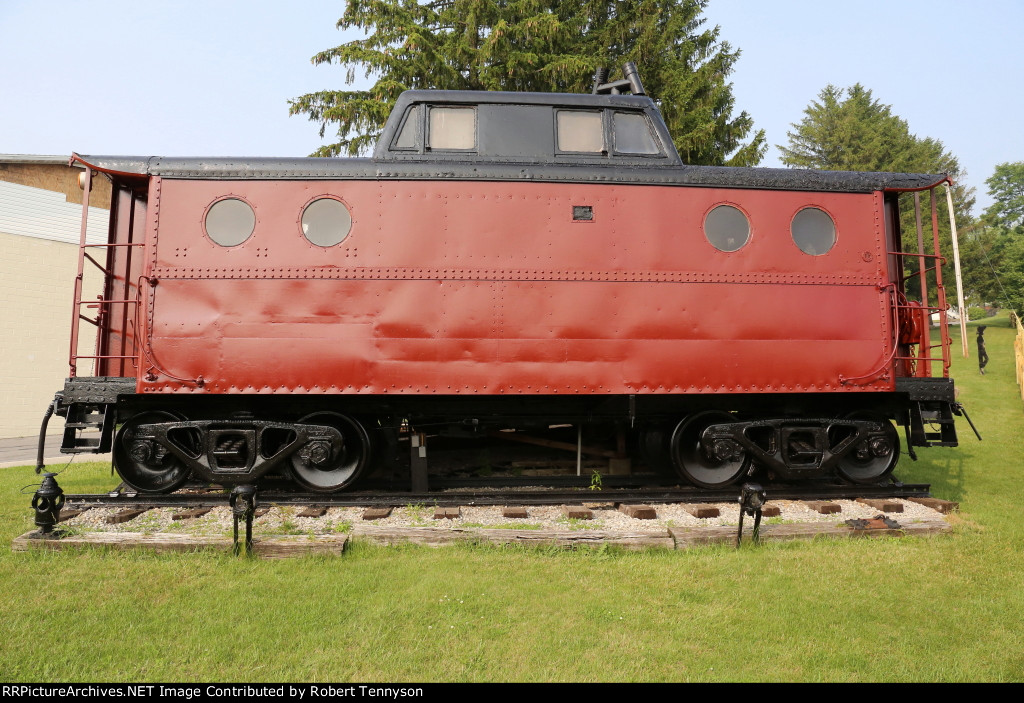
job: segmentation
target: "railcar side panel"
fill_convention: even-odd
[[[355,274],[374,275],[378,268],[423,270],[446,269],[514,275],[521,269],[558,278],[614,272],[624,277],[655,273],[720,275],[722,282],[745,282],[744,275],[762,276],[771,282],[802,281],[875,283],[884,278],[884,235],[881,194],[827,193],[571,183],[500,183],[484,181],[191,181],[160,179],[156,273],[212,273],[241,275],[244,270],[274,277],[317,277],[352,277],[348,268],[365,269]],[[300,218],[304,204],[321,195],[336,197],[348,205],[353,221],[351,233],[341,244],[327,249],[308,243],[301,234]],[[258,217],[253,235],[237,247],[218,247],[203,232],[203,214],[215,200],[229,196],[246,199]],[[789,229],[793,217],[806,206],[827,210],[837,225],[837,244],[824,256],[803,255],[790,240]],[[702,235],[705,214],[720,204],[733,204],[745,212],[753,230],[748,244],[734,253],[719,252]],[[573,221],[573,206],[591,206],[594,215],[591,221]]]
[[[161,179],[154,240],[148,252],[151,281],[147,310],[156,378],[139,377],[141,392],[420,393],[468,394],[798,392],[891,390],[893,381],[885,366],[893,348],[880,194],[785,192],[644,186],[474,182],[266,181],[193,181]],[[324,194],[343,200],[352,213],[352,233],[336,247],[316,247],[303,238],[299,223],[303,205]],[[212,202],[229,195],[250,202],[258,217],[252,236],[236,247],[219,247],[203,233],[203,215]],[[751,239],[736,252],[718,252],[703,234],[704,215],[723,202],[742,209],[750,222]],[[828,253],[814,257],[799,250],[790,236],[790,221],[802,208],[825,209],[836,223],[837,243]],[[590,206],[593,220],[573,221],[573,206]],[[846,387],[841,379],[867,377]],[[204,378],[202,388],[186,380]]]
[[[182,378],[205,378],[208,392],[494,393],[784,392],[839,390],[838,378],[867,374],[880,364],[888,350],[882,340],[885,297],[859,286],[791,286],[561,281],[269,281],[208,279],[196,281],[163,281],[155,291],[153,355],[161,367]],[[190,385],[158,379],[144,387],[154,391],[191,390]],[[657,311],[638,320],[630,319],[636,310]],[[883,386],[876,382],[855,388],[874,391]],[[822,315],[819,305],[845,314]]]

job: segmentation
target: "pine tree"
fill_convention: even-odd
[[[753,129],[753,120],[745,111],[734,117],[731,85],[725,82],[740,54],[719,38],[719,28],[705,29],[701,14],[708,0],[434,0],[350,0],[337,27],[362,29],[367,35],[320,53],[312,58],[313,64],[338,63],[346,68],[346,83],[353,83],[358,71],[377,82],[367,90],[333,90],[303,95],[290,102],[290,114],[305,114],[320,125],[320,137],[337,124],[339,140],[316,151],[316,156],[365,153],[375,141],[398,95],[405,89],[499,90],[549,92],[590,92],[592,74],[598,66],[616,67],[630,60],[638,64],[646,91],[657,100],[681,157],[686,163],[748,166],[758,164],[767,146],[763,131],[755,132],[748,143],[743,143]]]
[[[1006,229],[998,225],[993,225],[984,217],[961,231],[961,256],[964,266],[964,292],[980,304],[994,304],[1016,310],[1019,314],[1024,311],[1024,235],[1019,231]]]
[[[987,209],[984,215],[987,221],[1008,229],[1024,227],[1024,161],[1013,163],[1003,163],[996,166],[993,175],[987,179],[988,193],[994,200],[993,204]]]
[[[1024,162],[997,164],[992,176],[987,179],[988,193],[994,200],[969,233],[964,256],[972,256],[980,262],[976,273],[964,284],[984,302],[996,302],[1008,306],[1019,314],[1024,313]]]
[[[893,114],[890,107],[873,98],[872,92],[858,83],[845,90],[829,84],[804,111],[805,118],[788,133],[789,147],[779,145],[783,164],[791,167],[831,170],[918,173],[947,173],[955,177],[962,174],[957,158],[945,151],[941,141],[930,138],[919,138],[912,134],[906,121]]]
[[[955,156],[947,151],[941,141],[929,137],[920,138],[911,133],[908,123],[893,113],[891,107],[875,99],[870,90],[857,83],[845,90],[829,84],[806,109],[802,122],[792,124],[793,130],[788,132],[789,146],[779,146],[784,164],[791,167],[830,170],[947,174],[954,179],[953,199],[958,228],[963,229],[971,223],[971,211],[975,201],[972,189],[961,184],[965,174]],[[916,227],[912,204],[905,198],[901,204],[904,251],[918,251]],[[937,207],[941,247],[944,252],[951,252],[951,230],[944,194],[940,190],[932,193],[940,198]],[[922,200],[922,216],[926,249],[931,239],[930,204],[925,196]],[[934,274],[930,274],[929,290],[935,295]],[[981,263],[965,259],[964,263],[973,267]]]

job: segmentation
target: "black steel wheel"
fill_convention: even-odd
[[[641,461],[653,472],[672,475],[674,470],[670,453],[669,441],[671,433],[669,427],[653,426],[642,429],[637,435],[636,444]]]
[[[676,426],[670,441],[670,451],[673,467],[681,477],[698,486],[706,488],[719,488],[735,483],[744,476],[750,467],[751,459],[746,452],[739,452],[738,456],[722,459],[711,456],[701,447],[700,438],[706,428],[715,424],[732,422],[736,419],[728,413],[721,411],[704,411],[685,418]]]
[[[358,480],[371,461],[371,441],[366,430],[356,419],[333,412],[319,412],[300,418],[299,423],[331,426],[338,430],[342,438],[341,444],[314,441],[292,454],[290,463],[291,475],[296,482],[310,491],[326,493],[340,491],[350,487]]]
[[[181,417],[165,411],[147,411],[129,418],[120,428],[115,437],[113,451],[113,466],[124,483],[140,492],[153,493],[169,493],[184,485],[190,475],[190,469],[182,461],[152,440],[138,434],[137,429],[140,425],[182,421]]]
[[[841,477],[853,483],[864,484],[875,483],[892,472],[898,460],[901,446],[897,430],[888,419],[866,412],[853,412],[844,419],[878,422],[882,432],[862,441],[840,460],[837,466],[837,470]]]

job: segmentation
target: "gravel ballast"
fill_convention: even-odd
[[[434,506],[397,506],[387,518],[363,521],[364,508],[350,507],[329,508],[322,517],[297,517],[302,508],[290,506],[271,506],[268,512],[253,521],[254,534],[336,534],[349,531],[353,525],[363,524],[394,528],[411,527],[445,529],[481,528],[485,529],[588,530],[660,533],[671,527],[737,526],[739,518],[739,506],[735,502],[706,504],[719,509],[720,517],[697,519],[681,504],[652,504],[657,514],[656,519],[635,519],[617,510],[614,504],[601,502],[596,499],[587,505],[593,510],[593,520],[566,519],[561,506],[527,506],[528,518],[518,519],[503,517],[502,506],[462,506],[460,518],[433,520]],[[228,507],[217,507],[201,517],[183,520],[172,520],[172,516],[182,510],[173,508],[154,508],[127,522],[107,525],[106,518],[121,510],[111,508],[94,508],[60,524],[76,532],[108,532],[185,533],[200,535],[221,535],[229,533],[233,527],[232,513]],[[780,516],[763,519],[768,524],[824,523],[841,524],[850,519],[870,519],[880,514],[879,510],[851,500],[834,500],[841,508],[841,513],[823,515],[809,508],[801,501],[779,500],[768,503],[780,509]],[[898,500],[903,506],[903,512],[889,515],[901,524],[944,519],[942,515],[935,510],[908,500]]]

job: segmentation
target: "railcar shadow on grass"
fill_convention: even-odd
[[[914,461],[905,453],[901,456],[900,463],[895,472],[896,478],[904,483],[923,483],[930,484],[932,497],[961,503],[964,498],[965,467],[973,461],[974,455],[969,446],[965,446],[961,435],[961,446],[952,451],[943,448],[931,449],[917,449],[918,461]],[[971,433],[970,440],[977,441]]]

